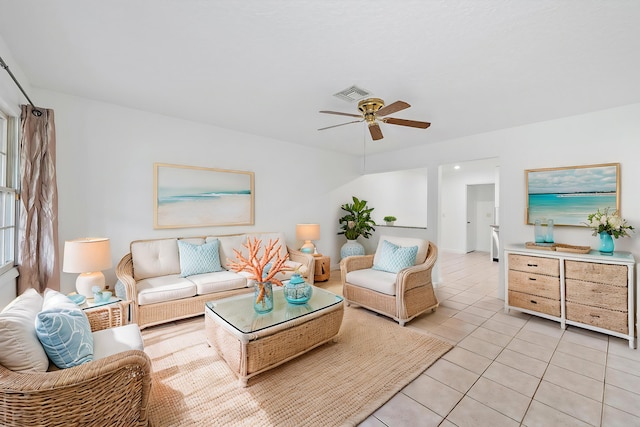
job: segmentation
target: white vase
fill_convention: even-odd
[[[354,239],[355,240],[349,240],[341,247],[340,254],[343,259],[349,256],[360,255],[364,255],[365,251],[364,246]]]

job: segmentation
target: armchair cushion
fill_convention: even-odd
[[[398,246],[405,247],[417,246],[418,248],[414,265],[423,264],[426,260],[429,247],[429,241],[424,239],[383,235],[379,239],[378,247],[374,256],[374,264],[381,264],[379,259],[382,255],[380,249],[383,242],[386,241]]]
[[[375,257],[374,260],[373,269],[393,273],[397,273],[401,270],[415,265],[416,256],[418,251],[418,246],[402,247],[389,242],[387,240],[383,240],[378,247],[379,255],[377,258],[377,264]]]
[[[85,313],[77,308],[72,310],[67,308],[50,308],[38,313],[36,320],[36,334],[49,358],[58,368],[67,368],[83,364],[93,360],[93,339],[89,322]]]
[[[180,273],[180,265],[179,254],[177,248],[177,238],[145,241],[137,241],[131,243],[131,252],[133,259],[133,273],[136,280],[141,280],[152,277],[156,277]]]
[[[219,254],[219,240],[213,239],[212,241],[202,244],[194,244],[182,240],[178,240],[178,244],[180,260],[181,277],[186,277],[194,275],[222,271]]]
[[[35,289],[30,288],[15,299],[0,312],[0,365],[14,371],[46,372],[49,365],[49,360],[37,336],[35,328],[35,318],[42,308],[43,298]]]
[[[391,296],[396,295],[396,274],[384,271],[371,269],[352,270],[346,274],[346,281],[351,284],[365,288]]]
[[[94,360],[99,360],[107,357],[111,355],[131,350],[144,350],[143,340],[139,328],[137,324],[128,324],[126,325],[93,332],[94,348]]]

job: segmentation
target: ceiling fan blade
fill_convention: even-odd
[[[385,123],[397,125],[407,126],[417,128],[425,129],[429,127],[431,123],[426,122],[410,120],[394,118],[385,118],[381,120]]]
[[[377,111],[376,115],[379,116],[385,116],[405,109],[410,107],[410,104],[407,103],[403,101],[397,101],[384,107]]]
[[[321,113],[327,114],[340,115],[344,116],[353,117],[362,118],[362,114],[355,114],[339,112],[331,111],[318,111]]]
[[[319,130],[323,130],[337,127],[342,126],[349,124],[362,122],[365,119],[360,120],[352,121],[336,125],[334,125],[318,129]]]
[[[371,135],[373,140],[378,140],[383,139],[383,136],[380,128],[378,124],[379,123],[372,123],[368,125],[369,129]]]

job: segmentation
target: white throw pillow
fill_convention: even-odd
[[[131,243],[131,251],[133,266],[133,274],[136,281],[152,277],[157,277],[180,273],[180,263],[177,239],[174,238],[170,239],[165,239],[146,241],[135,241]]]
[[[36,335],[35,320],[42,307],[43,298],[35,289],[30,288],[10,303],[0,314],[0,364],[13,371],[26,371],[43,372],[47,371],[49,364],[48,358]]]

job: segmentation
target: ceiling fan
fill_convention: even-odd
[[[356,120],[349,122],[317,129],[323,130],[341,126],[353,123],[366,122],[373,140],[379,140],[383,138],[382,132],[378,122],[404,126],[425,129],[429,127],[430,123],[426,122],[402,119],[384,116],[409,108],[409,104],[403,101],[397,101],[385,106],[384,101],[379,98],[368,98],[361,100],[358,104],[358,108],[362,114],[355,114],[332,111],[319,111],[320,113],[346,116],[359,118],[361,120]]]

